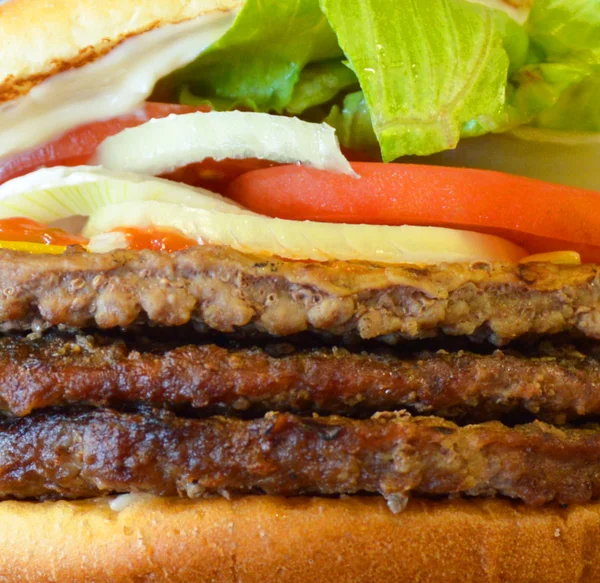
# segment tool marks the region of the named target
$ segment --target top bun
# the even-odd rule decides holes
[[[107,53],[125,39],[163,25],[177,23],[217,11],[229,11],[242,6],[245,0],[12,0],[0,7],[0,33],[2,57],[0,61],[0,102],[7,101],[21,96],[48,77],[65,70],[80,67]]]

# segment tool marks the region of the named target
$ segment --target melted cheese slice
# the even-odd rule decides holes
[[[159,80],[175,70],[190,63],[204,50],[220,38],[231,26],[237,13],[233,12],[223,13],[219,12],[174,25],[167,25],[131,38],[123,43],[103,57],[81,68],[71,70],[51,77],[22,97],[0,105],[0,159],[32,148],[52,140],[66,131],[83,124],[119,116],[131,112],[146,100]]]

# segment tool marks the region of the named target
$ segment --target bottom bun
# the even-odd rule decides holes
[[[163,582],[168,583],[222,582],[301,583],[370,582],[535,582],[600,581],[600,504],[536,509],[501,500],[412,501],[403,513],[392,515],[382,499],[354,497],[340,500],[312,498],[287,499],[272,497],[250,496],[232,500],[216,499],[197,501],[163,499],[146,496],[125,496],[111,502],[107,500],[68,502],[0,502],[0,582]]]

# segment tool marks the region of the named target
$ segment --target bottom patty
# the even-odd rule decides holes
[[[78,498],[120,492],[139,492],[196,497],[211,493],[263,492],[274,494],[347,494],[359,492],[377,492],[386,496],[393,510],[401,508],[410,492],[427,495],[504,495],[538,505],[555,499],[560,503],[581,503],[600,496],[600,431],[593,429],[560,429],[538,422],[511,428],[498,422],[462,427],[439,418],[384,413],[367,420],[351,420],[339,417],[305,418],[283,413],[270,413],[261,419],[249,421],[219,417],[197,420],[179,418],[169,413],[152,411],[130,414],[104,410],[73,412],[49,412],[0,422],[0,496],[23,498],[63,497]]]

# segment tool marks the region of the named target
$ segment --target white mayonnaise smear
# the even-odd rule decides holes
[[[155,496],[149,494],[135,493],[128,493],[124,494],[120,494],[109,500],[109,506],[112,511],[116,512],[120,512],[133,505],[141,503],[145,500],[151,501]]]
[[[170,73],[190,63],[204,50],[220,38],[231,26],[238,12],[219,12],[174,25],[167,25],[130,38],[101,58],[85,66],[52,76],[22,97],[0,105],[0,158],[30,149],[43,144],[77,126],[95,121],[113,118],[135,110],[150,95],[158,81]]]

